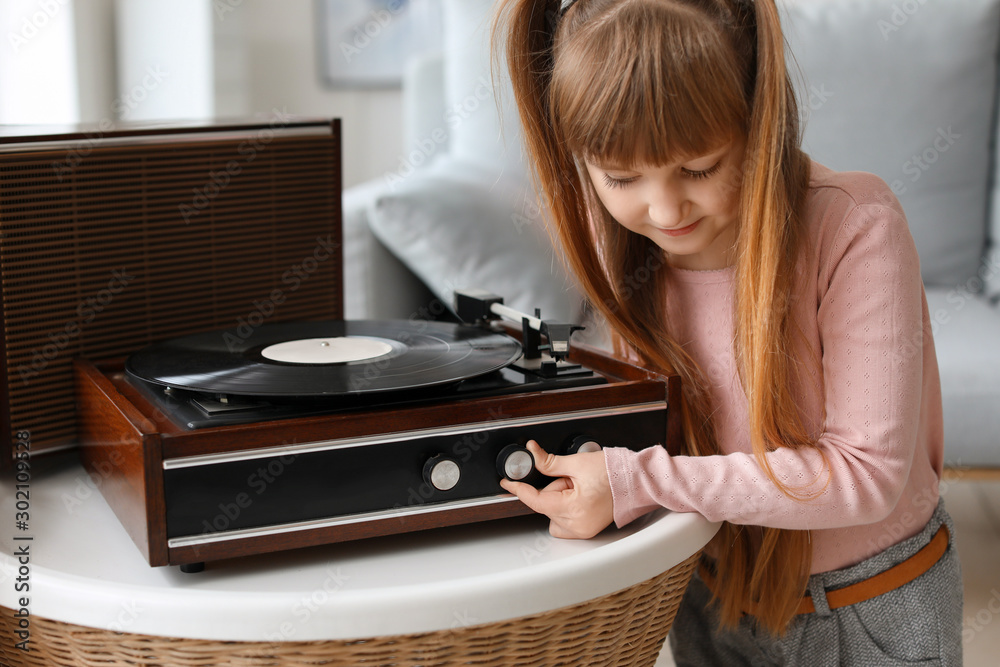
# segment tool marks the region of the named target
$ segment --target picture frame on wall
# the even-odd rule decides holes
[[[401,85],[403,71],[408,59],[421,53],[440,50],[443,36],[440,0],[316,0],[320,70],[324,84],[331,88],[393,88]]]

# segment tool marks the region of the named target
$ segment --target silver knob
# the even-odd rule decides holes
[[[434,488],[440,491],[448,491],[454,488],[459,483],[461,476],[461,470],[459,464],[455,461],[442,455],[437,455],[428,460],[425,464],[423,474],[425,481]]]
[[[500,452],[497,461],[498,472],[504,477],[513,481],[521,481],[528,477],[534,469],[534,460],[530,452],[525,448],[519,445],[509,445]]]
[[[586,436],[577,436],[567,448],[567,454],[584,453],[601,451],[602,447],[598,442]]]

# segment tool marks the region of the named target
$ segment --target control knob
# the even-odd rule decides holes
[[[514,481],[524,481],[534,470],[534,459],[530,452],[523,446],[512,444],[503,448],[497,457],[497,469],[499,474],[506,479]]]
[[[439,454],[428,459],[423,468],[423,477],[426,482],[439,491],[448,491],[452,489],[459,483],[461,476],[461,470],[459,464],[454,460],[443,455]]]
[[[588,436],[577,436],[572,440],[571,444],[567,447],[566,452],[568,455],[579,453],[596,452],[602,450],[602,446],[597,442]]]

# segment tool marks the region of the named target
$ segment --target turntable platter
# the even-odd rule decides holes
[[[141,380],[173,388],[219,394],[255,396],[330,396],[416,389],[454,383],[500,369],[517,359],[521,353],[520,343],[510,337],[470,326],[417,320],[379,321],[348,321],[304,322],[262,325],[243,338],[232,330],[201,333],[156,343],[131,355],[124,366],[127,373]]]

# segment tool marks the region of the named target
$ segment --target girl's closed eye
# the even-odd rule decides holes
[[[607,173],[603,173],[603,182],[609,189],[623,188],[635,182],[638,178],[638,176],[626,177],[614,177]]]
[[[685,167],[680,167],[680,172],[686,177],[696,180],[709,178],[719,172],[722,168],[723,160],[719,159],[716,163],[705,169],[693,169]],[[612,175],[606,172],[602,172],[602,179],[605,186],[610,189],[619,189],[627,187],[637,181],[641,177],[637,175],[625,176]]]
[[[705,179],[717,173],[721,168],[722,164],[722,160],[719,160],[715,165],[703,170],[693,170],[685,168],[682,168],[682,172],[687,176],[694,179]]]

